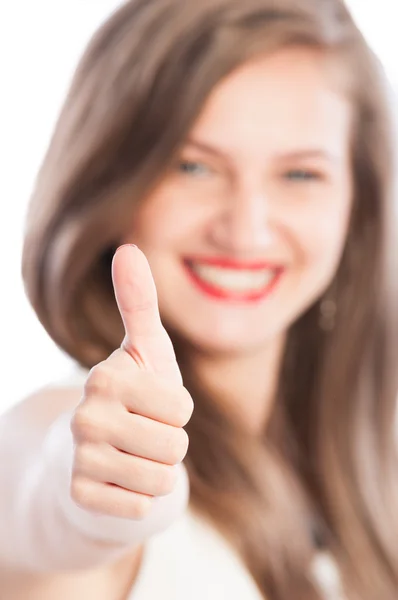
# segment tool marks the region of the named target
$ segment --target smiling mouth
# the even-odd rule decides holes
[[[264,300],[274,289],[284,271],[283,267],[260,262],[254,263],[240,262],[227,259],[186,259],[183,264],[190,278],[202,292],[209,296],[220,300],[236,302],[254,302]]]

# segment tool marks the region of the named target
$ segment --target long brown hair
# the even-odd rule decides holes
[[[185,366],[178,339],[176,345],[186,384],[195,398],[196,410],[189,425],[190,447],[186,462],[190,473],[193,504],[216,523],[240,553],[265,597],[273,600],[314,599],[322,597],[309,574],[315,537],[335,555],[349,599],[392,600],[398,588],[398,538],[394,423],[398,365],[397,322],[398,306],[395,222],[393,200],[393,157],[386,94],[379,66],[341,0],[132,0],[121,7],[95,34],[79,64],[38,178],[29,211],[23,259],[23,271],[27,292],[41,322],[58,345],[88,368],[107,357],[122,340],[122,329],[112,290],[109,265],[114,251],[132,221],[137,203],[144,200],[161,178],[212,89],[227,74],[253,56],[289,45],[314,47],[333,56],[349,81],[349,93],[356,113],[351,155],[356,190],[345,252],[329,292],[338,306],[334,330],[326,333],[319,326],[319,303],[300,317],[289,333],[274,413],[262,440],[248,437],[223,415]]]

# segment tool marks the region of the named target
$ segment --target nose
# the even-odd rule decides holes
[[[270,246],[274,238],[274,232],[270,217],[270,209],[265,192],[258,189],[252,189],[241,192],[229,200],[220,212],[217,219],[213,225],[212,232],[213,241],[218,245],[236,253],[247,253],[260,250]]]

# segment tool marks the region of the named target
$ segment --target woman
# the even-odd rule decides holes
[[[340,0],[209,0],[193,3],[180,0],[136,0],[123,5],[95,35],[78,68],[42,168],[31,205],[24,254],[24,277],[31,302],[51,337],[84,367],[80,379],[37,393],[3,418],[2,449],[11,462],[2,473],[2,585],[10,598],[168,598],[393,599],[398,585],[394,421],[397,385],[397,302],[391,135],[385,89],[379,66]],[[187,509],[187,472],[190,485],[190,505]]]

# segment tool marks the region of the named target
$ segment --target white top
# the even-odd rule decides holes
[[[229,600],[260,600],[262,597],[250,575],[233,551],[216,531],[201,519],[189,511],[164,532],[148,541],[144,553],[143,563],[129,600],[153,600],[158,597],[164,600],[219,600],[225,598]]]
[[[164,600],[247,600],[264,600],[252,577],[235,551],[220,534],[206,521],[189,510],[164,532],[148,541],[145,547],[143,562],[136,582],[128,600],[153,600],[158,597]],[[318,584],[325,600],[343,600],[336,566],[327,554],[319,554],[313,566],[313,577]]]
[[[149,539],[145,545],[143,560],[133,588],[127,600],[153,600],[157,598],[168,600],[257,600],[264,600],[251,575],[235,550],[209,522],[188,509],[165,531]],[[331,557],[326,553],[319,553],[312,566],[312,576],[319,587],[323,598],[327,600],[344,600],[337,568]],[[88,373],[80,368],[72,375],[57,385],[71,387],[84,384]]]

